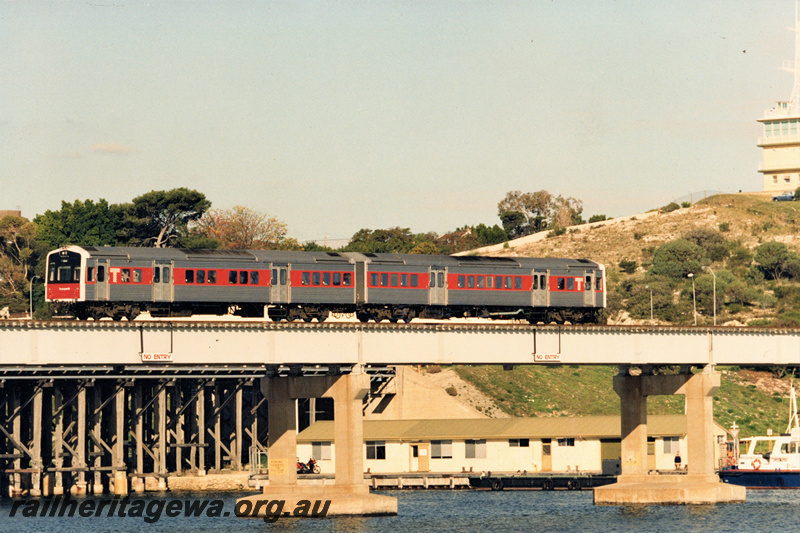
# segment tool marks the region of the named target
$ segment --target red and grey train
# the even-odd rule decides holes
[[[606,306],[605,273],[603,265],[585,259],[529,258],[321,252],[198,250],[157,248],[70,246],[50,252],[47,260],[46,301],[53,303],[57,314],[97,320],[106,317],[132,320],[144,311],[155,317],[234,314],[250,317],[263,317],[265,308],[271,320],[325,320],[332,313],[354,313],[360,321],[407,321],[418,318],[482,317],[499,319],[520,318],[534,323],[597,322],[599,312]]]

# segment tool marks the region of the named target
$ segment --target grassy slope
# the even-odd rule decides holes
[[[718,229],[720,224],[727,223],[729,230],[723,234],[730,241],[738,240],[751,250],[762,243],[773,240],[784,242],[796,251],[800,248],[800,205],[795,202],[771,202],[766,194],[716,195],[687,208],[641,220],[633,220],[591,229],[581,228],[562,236],[547,239],[524,246],[511,246],[496,255],[586,257],[605,263],[609,268],[610,283],[620,275],[616,267],[621,260],[634,260],[641,265],[650,259],[644,249],[676,239],[694,227]],[[493,398],[502,409],[513,416],[605,415],[619,413],[619,400],[612,388],[612,378],[617,368],[598,366],[519,367],[507,372],[498,366],[484,367],[457,367],[459,375]],[[742,436],[762,434],[768,429],[778,432],[784,431],[788,422],[788,380],[771,380],[769,372],[752,372],[723,367],[722,386],[714,398],[715,419],[726,428],[734,421],[742,428]],[[651,398],[647,410],[652,414],[683,413],[683,396]]]
[[[612,379],[617,370],[615,366],[521,366],[507,372],[500,366],[457,367],[455,372],[495,400],[502,410],[513,416],[527,417],[536,416],[579,416],[620,414],[619,398],[612,389]],[[774,380],[769,372],[745,371],[730,367],[722,367],[722,384],[714,399],[715,420],[728,429],[734,421],[741,427],[742,436],[764,434],[769,428],[778,433],[785,431],[788,420],[788,379]],[[648,400],[648,414],[682,414],[684,407],[684,396],[658,396]],[[755,386],[758,381],[762,382],[761,387]]]

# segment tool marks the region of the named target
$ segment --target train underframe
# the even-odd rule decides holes
[[[80,302],[55,304],[56,315],[73,316],[80,320],[110,318],[116,321],[124,318],[130,321],[147,311],[153,317],[189,317],[195,315],[232,315],[253,318],[262,318],[266,315],[274,321],[325,321],[333,314],[354,314],[360,322],[411,322],[414,318],[433,319],[465,318],[469,317],[506,320],[513,319],[527,320],[530,324],[598,323],[600,308],[530,307],[421,306],[385,305],[270,305],[259,303],[224,304],[216,303],[197,303],[187,304],[140,302]]]

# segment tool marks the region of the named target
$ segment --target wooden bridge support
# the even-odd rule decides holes
[[[720,386],[720,376],[710,364],[700,373],[693,375],[688,367],[683,367],[681,373],[673,375],[653,375],[645,369],[641,375],[631,375],[628,367],[621,367],[620,372],[614,379],[614,389],[621,398],[621,473],[617,483],[594,489],[594,504],[614,505],[666,503],[673,504],[688,504],[745,501],[745,491],[743,487],[721,483],[714,467],[713,416],[713,396]],[[649,472],[647,464],[647,396],[681,394],[686,395],[687,441],[687,475],[661,475]]]
[[[126,377],[122,378],[78,377],[68,379],[19,377],[3,377],[0,385],[0,494],[12,496],[58,495],[67,491],[77,494],[110,492],[119,495],[147,490],[166,490],[168,475],[206,475],[210,464],[215,469],[241,470],[247,467],[249,446],[266,449],[266,403],[257,379],[250,377],[226,377]]]

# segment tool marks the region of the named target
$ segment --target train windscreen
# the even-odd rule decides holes
[[[81,256],[77,253],[65,250],[55,252],[51,253],[48,264],[48,273],[47,275],[48,283],[56,284],[80,283],[81,260]]]

